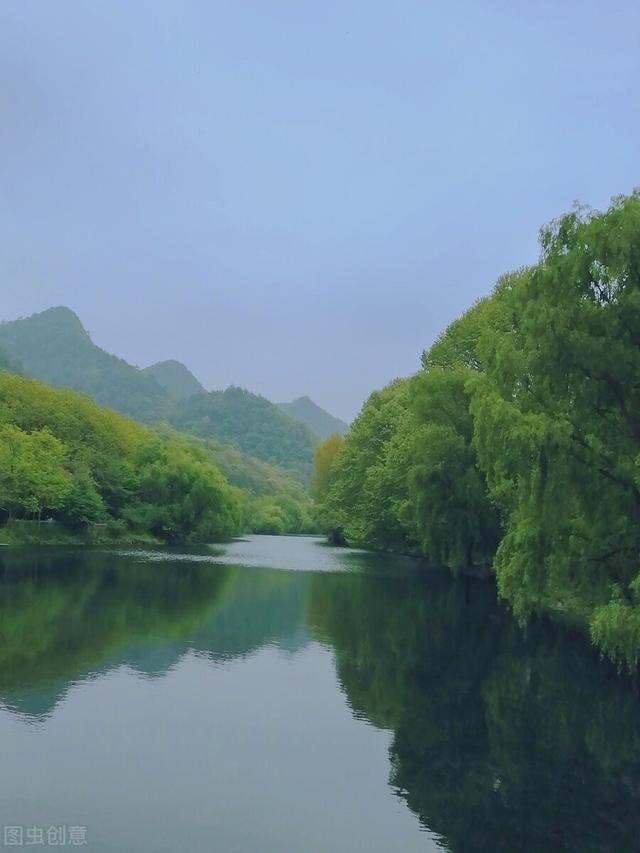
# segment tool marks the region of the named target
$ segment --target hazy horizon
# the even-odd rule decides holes
[[[241,6],[232,2],[25,3],[0,5],[0,102],[3,114],[0,171],[0,271],[4,285],[0,319],[10,320],[62,304],[75,311],[97,345],[141,367],[170,358],[183,362],[208,389],[239,385],[279,403],[306,395],[338,417],[351,420],[372,390],[418,369],[420,352],[474,300],[489,293],[499,275],[536,260],[538,228],[579,201],[598,207],[638,184],[637,37],[640,12],[632,2],[541,4],[471,3],[276,3]]]

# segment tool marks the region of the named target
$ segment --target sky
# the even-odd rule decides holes
[[[597,208],[640,184],[640,5],[636,2],[431,0],[322,0],[172,0],[0,0],[0,319],[11,319],[63,304],[75,310],[97,344],[142,367],[165,358],[181,359],[209,389],[239,385],[281,402],[305,394],[338,416],[351,420],[371,391],[418,368],[420,354],[456,316],[491,289],[500,274],[537,260],[539,228],[579,201]]]

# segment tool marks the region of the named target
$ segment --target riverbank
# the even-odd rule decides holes
[[[113,544],[118,545],[157,545],[162,544],[158,538],[148,533],[135,533],[131,531],[104,526],[94,527],[77,532],[66,529],[57,525],[46,523],[16,523],[0,528],[0,547],[7,548],[18,548],[26,546],[54,546],[85,545],[89,546]]]

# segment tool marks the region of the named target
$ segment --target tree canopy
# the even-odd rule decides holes
[[[640,653],[640,216],[640,193],[615,199],[604,213],[577,208],[541,231],[541,257],[536,265],[502,277],[492,293],[451,324],[423,357],[421,370],[409,380],[400,380],[371,396],[346,437],[344,447],[322,479],[329,483],[320,496],[319,516],[327,529],[339,527],[350,542],[421,553],[455,571],[492,567],[500,593],[521,620],[546,610],[566,613],[590,626],[593,639],[609,656],[635,667]]]
[[[38,382],[6,373],[0,375],[0,506],[7,519],[49,517],[74,530],[108,522],[122,529],[151,533],[166,541],[193,539],[201,541],[228,537],[243,528],[244,499],[240,491],[229,484],[208,453],[175,436],[165,437],[96,405],[93,401],[69,391],[52,389]]]

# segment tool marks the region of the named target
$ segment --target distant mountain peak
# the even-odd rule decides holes
[[[99,404],[107,406],[137,419],[152,422],[163,418],[172,401],[165,390],[150,376],[146,376],[135,367],[95,345],[77,315],[68,307],[58,306],[33,315],[0,324],[0,347],[10,359],[20,364],[24,373],[52,385],[66,387],[91,395]]]
[[[182,363],[174,359],[168,359],[156,363],[146,368],[141,372],[151,377],[176,400],[182,400],[197,395],[206,393],[206,390],[189,369]]]
[[[321,408],[306,394],[289,403],[278,403],[278,407],[292,418],[304,424],[316,435],[324,440],[334,433],[345,434],[349,429],[348,424]]]
[[[23,323],[41,327],[46,326],[53,326],[58,330],[68,334],[80,335],[85,338],[90,339],[89,333],[88,333],[77,314],[71,309],[65,306],[55,306],[14,321],[7,321],[18,324]]]

